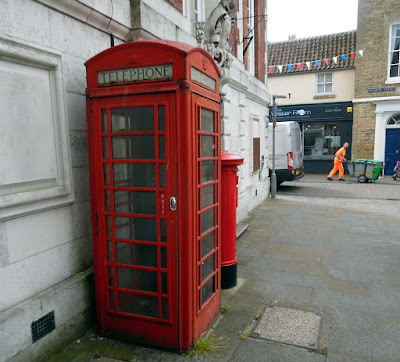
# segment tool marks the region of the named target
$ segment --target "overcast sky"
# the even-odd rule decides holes
[[[295,34],[297,39],[301,38],[347,31],[357,29],[357,14],[358,0],[336,0],[332,1],[318,0],[268,0],[267,11],[268,11],[267,32],[268,41],[271,42],[288,40],[288,36]]]

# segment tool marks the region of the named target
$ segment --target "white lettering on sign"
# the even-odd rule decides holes
[[[191,76],[192,80],[202,84],[214,90],[216,90],[216,80],[202,72],[197,69],[193,67],[191,69]]]
[[[105,84],[126,82],[130,82],[146,80],[172,78],[173,74],[173,68],[172,64],[167,64],[165,65],[160,65],[148,67],[133,68],[125,69],[112,70],[108,71],[101,71],[97,73],[98,79],[98,84]]]

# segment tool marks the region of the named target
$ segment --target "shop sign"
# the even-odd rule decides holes
[[[352,111],[352,102],[347,102],[345,103],[330,104],[324,105],[325,104],[311,105],[305,105],[289,106],[277,107],[276,115],[277,121],[284,120],[295,120],[299,121],[304,120],[330,120],[351,119]],[[272,111],[271,107],[270,109],[271,113]]]
[[[97,72],[98,84],[106,84],[126,82],[130,82],[146,80],[157,79],[172,78],[173,74],[173,68],[172,64],[168,64],[164,65],[161,65],[145,67],[122,69]]]
[[[391,92],[396,91],[396,88],[394,87],[386,87],[382,88],[374,88],[368,89],[368,93],[376,93],[387,92]]]

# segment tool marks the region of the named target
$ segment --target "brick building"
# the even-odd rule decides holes
[[[270,43],[268,45],[268,85],[271,94],[286,96],[286,99],[278,99],[277,121],[299,121],[302,130],[304,166],[306,173],[319,172],[327,172],[331,169],[333,156],[339,147],[345,142],[351,143],[353,121],[352,102],[354,97],[355,77],[355,71],[354,67],[356,40],[356,31],[350,31],[341,33]],[[350,159],[351,153],[351,147],[347,152]]]
[[[400,51],[400,2],[396,0],[377,1],[359,0],[357,39],[357,51],[363,50],[363,57],[356,60],[356,81],[354,105],[353,138],[353,158],[372,158],[386,162],[385,173],[392,174],[394,165],[399,156],[400,142],[400,63],[399,59]]]

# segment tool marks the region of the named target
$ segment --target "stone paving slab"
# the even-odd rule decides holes
[[[400,241],[399,234],[400,196],[400,182],[394,184],[348,184],[324,181],[321,177],[310,180],[306,178],[287,186],[295,189],[302,185],[307,194],[294,195],[294,193],[279,191],[276,199],[268,199],[255,209],[248,220],[249,227],[237,241],[238,273],[238,287],[228,290],[223,290],[221,304],[231,306],[228,310],[209,331],[221,341],[221,349],[198,358],[205,361],[369,361],[399,361],[400,351],[399,337],[400,333]],[[324,313],[320,343],[318,351],[283,344],[254,339],[250,335],[261,313],[268,306]],[[85,361],[97,354],[104,358],[128,361],[163,361],[188,360],[184,355],[159,349],[124,343],[111,339],[97,339],[93,330],[51,361]],[[330,188],[322,198],[312,192],[313,184]],[[346,187],[353,193],[348,197],[328,197]],[[370,198],[359,198],[370,189]],[[380,196],[378,190],[384,190],[386,199]]]

